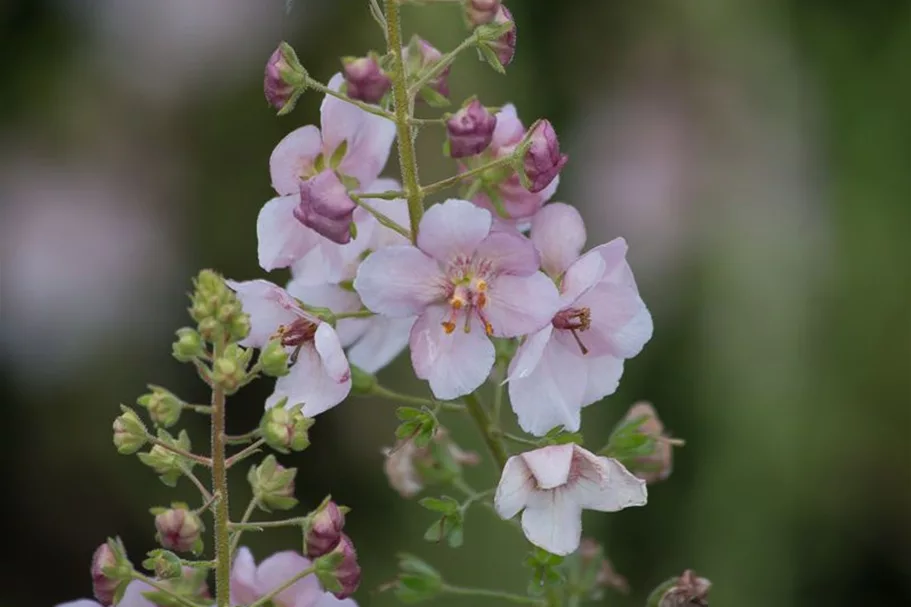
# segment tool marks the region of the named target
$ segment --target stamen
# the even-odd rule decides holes
[[[582,342],[575,329],[569,329],[570,332],[580,349],[583,355],[587,355],[589,351],[586,347]]]
[[[454,331],[456,326],[454,322],[450,321],[445,321],[441,323],[443,327],[446,334],[452,334]]]

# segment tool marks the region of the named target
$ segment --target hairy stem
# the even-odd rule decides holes
[[[243,525],[247,523],[258,505],[258,500],[254,495],[251,499],[241,519],[240,524]],[[242,526],[237,528],[231,540],[230,551],[233,557],[239,546],[240,540],[244,530]]]
[[[230,523],[229,526],[231,530],[260,530],[268,528],[276,528],[297,526],[301,526],[307,523],[310,518],[306,516],[280,520],[255,522],[250,522]]]
[[[199,478],[193,473],[191,468],[181,462],[180,467],[182,472],[198,489],[204,501],[208,501],[212,499],[212,495]]]
[[[487,164],[471,169],[448,178],[425,186],[422,189],[423,194],[426,195],[447,189],[459,185],[462,181],[491,169],[499,168],[508,165],[514,161],[514,156],[505,156]]]
[[[216,385],[212,390],[211,456],[212,460],[213,494],[218,494],[220,499],[215,505],[214,513],[215,523],[214,527],[215,547],[216,607],[230,607],[230,582],[231,558],[229,528],[229,508],[226,457],[225,424],[226,417],[225,406],[225,395],[223,389]],[[224,348],[220,343],[216,347],[216,356],[220,356]]]
[[[410,240],[412,239],[409,231],[394,220],[378,210],[370,204],[364,201],[364,198],[369,198],[369,196],[350,194],[351,199],[359,206],[363,208],[376,218],[380,224],[400,234]]]
[[[399,0],[385,0],[386,33],[388,48],[393,58],[392,84],[394,113],[397,132],[397,140],[403,185],[408,206],[412,241],[416,242],[421,218],[423,214],[423,194],[419,181],[417,164],[411,125],[410,98],[408,94],[405,69],[402,51],[402,38]]]
[[[380,385],[377,385],[372,388],[371,395],[399,402],[403,404],[409,404],[421,406],[426,406],[434,410],[438,409],[449,411],[461,411],[466,408],[458,403],[440,401],[396,392]]]
[[[213,463],[211,459],[187,451],[161,440],[148,433],[147,438],[149,442],[184,458],[195,462],[207,467],[211,467]]]
[[[386,118],[390,120],[394,120],[394,115],[376,105],[366,103],[362,101],[354,99],[338,91],[336,91],[321,83],[309,78],[307,86],[325,94],[329,95],[356,106],[369,113]]]
[[[492,426],[489,418],[481,403],[475,394],[471,393],[464,397],[467,409],[482,435],[483,439],[494,458],[497,464],[499,470],[502,470],[508,457],[507,453],[495,430]]]
[[[265,439],[260,438],[255,442],[236,454],[226,459],[224,467],[229,468],[246,458],[258,452],[265,443]]]

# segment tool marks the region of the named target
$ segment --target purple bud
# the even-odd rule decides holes
[[[344,515],[335,502],[330,501],[314,515],[306,537],[306,548],[308,557],[314,559],[329,553],[337,547],[343,535],[342,531],[345,523]]]
[[[465,12],[469,22],[475,26],[482,25],[491,22],[496,16],[501,4],[500,0],[466,0],[465,5]]]
[[[497,118],[488,111],[478,100],[474,99],[464,106],[446,122],[450,148],[450,157],[459,158],[476,155],[483,151],[490,145],[497,122]]]
[[[529,191],[533,193],[539,192],[546,188],[558,175],[569,158],[560,152],[559,141],[551,123],[545,119],[537,122],[529,136],[530,143],[524,158],[524,171],[530,182]]]
[[[356,591],[359,585],[361,577],[361,569],[358,563],[356,553],[350,538],[342,533],[339,543],[333,551],[342,555],[342,560],[335,570],[335,576],[341,586],[341,590],[333,593],[338,599],[344,599],[348,597]]]
[[[95,598],[103,605],[112,605],[117,588],[120,584],[120,580],[106,576],[103,569],[118,566],[118,560],[116,555],[106,542],[99,546],[94,553],[92,558],[91,567],[92,585]]]
[[[347,95],[352,98],[369,103],[378,103],[391,87],[391,81],[388,75],[383,71],[375,57],[368,56],[345,61],[343,70],[345,80],[347,84]]]
[[[345,186],[334,171],[324,171],[306,181],[300,182],[300,202],[293,212],[295,218],[303,224],[328,239],[339,244],[347,244],[351,238],[350,228],[356,204],[349,197]]]
[[[493,23],[498,24],[503,24],[509,22],[513,23],[511,28],[497,40],[490,44],[491,48],[495,51],[500,62],[505,68],[513,59],[515,53],[517,41],[517,29],[513,20],[511,12],[507,9],[505,5],[501,5],[493,19]]]
[[[300,64],[293,49],[287,43],[282,42],[269,58],[265,67],[264,90],[265,96],[270,105],[280,111],[286,108],[295,98],[295,92],[307,85],[307,73]]]
[[[707,607],[708,603],[707,597],[712,585],[711,581],[705,578],[699,577],[691,570],[686,570],[665,593],[658,603],[659,607]]]
[[[404,53],[407,62],[413,75],[419,77],[435,66],[443,57],[442,53],[428,42],[415,35]],[[427,83],[427,87],[435,91],[444,97],[448,97],[450,92],[448,84],[448,79],[451,68],[449,64],[438,74]],[[411,56],[412,52],[416,52],[416,56]]]
[[[193,551],[198,545],[203,527],[202,522],[196,514],[184,508],[171,508],[157,515],[155,519],[155,525],[158,532],[157,539],[163,548],[180,552]]]

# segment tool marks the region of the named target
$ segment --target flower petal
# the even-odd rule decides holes
[[[647,493],[646,482],[636,477],[615,459],[597,456],[575,445],[578,476],[567,489],[573,501],[583,508],[605,512],[614,512],[628,507],[645,505],[647,501]]]
[[[597,402],[616,391],[624,369],[624,360],[611,356],[593,357],[589,354],[580,361],[587,370],[587,380],[581,402],[583,407]]]
[[[245,313],[249,315],[251,328],[248,336],[239,343],[246,347],[263,348],[280,325],[286,325],[303,316],[303,312],[290,294],[280,287],[266,280],[258,279],[238,282],[231,280],[226,281],[227,286],[235,291]]]
[[[257,571],[257,591],[261,596],[267,594],[310,566],[311,562],[296,552],[290,551],[282,551],[274,554],[261,562]],[[279,604],[297,607],[310,606],[320,599],[323,593],[316,576],[311,574],[299,580],[285,590],[277,594],[274,601]]]
[[[232,605],[241,604],[248,604],[254,602],[258,597],[256,589],[256,565],[253,555],[247,547],[240,547],[234,559],[234,563],[231,570],[230,579],[231,600]]]
[[[343,142],[347,141],[347,152],[338,168],[341,173],[355,177],[363,187],[374,181],[386,164],[395,135],[395,124],[390,120],[367,112],[352,104],[327,94],[321,105],[321,122],[323,130],[323,149],[328,159]],[[328,83],[329,88],[338,91],[345,79],[337,72]]]
[[[342,347],[338,335],[331,325],[324,322],[319,324],[315,334],[314,341],[315,348],[321,359],[324,370],[329,377],[338,383],[349,382],[351,376],[349,364]]]
[[[78,600],[57,604],[56,607],[102,607],[101,604],[96,601],[89,599],[78,599]]]
[[[492,265],[495,271],[520,276],[528,276],[538,271],[540,267],[540,258],[532,242],[517,231],[505,231],[501,228],[496,231],[492,231],[479,245],[475,253],[475,259],[489,261]]]
[[[573,552],[578,548],[581,537],[581,508],[570,499],[565,490],[559,490],[534,493],[531,501],[522,515],[522,528],[528,540],[533,544],[557,555],[564,556]]]
[[[123,596],[117,607],[156,607],[154,603],[143,596],[144,593],[153,592],[155,589],[147,583],[136,580],[129,583]]]
[[[584,334],[584,341],[593,356],[611,355],[620,358],[631,358],[637,355],[652,336],[653,326],[651,315],[639,295],[628,286],[608,284],[603,281],[577,300],[576,305],[589,308],[592,313],[591,327]]]
[[[303,285],[318,285],[326,283],[336,283],[353,278],[357,268],[360,255],[366,250],[370,236],[374,226],[368,222],[357,222],[359,233],[359,237],[343,245],[336,243],[317,235],[319,242],[304,255],[295,261],[292,266],[292,276]],[[361,234],[362,225],[364,229]]]
[[[273,151],[270,158],[270,173],[273,187],[280,196],[299,194],[299,182],[312,172],[314,160],[320,153],[323,145],[320,131],[316,126],[308,125],[299,128],[291,132],[280,141]]]
[[[266,408],[271,408],[287,396],[287,407],[303,403],[302,412],[309,417],[313,417],[335,406],[344,400],[350,391],[351,379],[339,382],[328,374],[324,362],[312,342],[301,347],[295,363],[291,366],[289,374],[276,379],[274,392],[266,401]]]
[[[408,343],[411,329],[416,319],[412,317],[406,318],[389,318],[379,316],[363,320],[366,328],[362,335],[347,352],[350,363],[370,373],[375,373],[389,364],[404,350]]]
[[[330,592],[326,592],[316,603],[313,607],[358,607],[357,603],[352,598],[338,599]],[[298,607],[302,606],[294,606]]]
[[[517,350],[510,364],[507,381],[511,381],[529,376],[535,368],[539,365],[545,348],[551,338],[553,332],[553,328],[552,324],[548,324],[544,328],[537,332],[529,335]]]
[[[412,362],[417,376],[428,381],[432,391],[437,398],[447,400],[472,392],[486,380],[494,363],[495,357],[494,347],[475,316],[471,317],[470,333],[459,329],[447,334],[441,326],[450,308],[440,305],[430,306],[418,319],[411,330],[410,341]]]
[[[601,256],[597,252],[592,251],[573,262],[566,271],[561,282],[561,303],[564,308],[573,306],[580,297],[596,286],[603,276],[606,266]]]
[[[555,427],[562,425],[566,430],[573,432],[580,430],[580,414],[587,383],[588,368],[581,359],[578,348],[569,350],[560,342],[551,338],[543,349],[539,364],[523,377],[511,376],[509,383],[509,394],[512,407],[523,430],[537,436],[542,436]]]
[[[503,106],[496,115],[496,126],[494,130],[490,147],[495,150],[515,145],[521,141],[525,133],[525,129],[517,115],[516,107],[511,103]]]
[[[261,267],[267,271],[287,267],[308,253],[323,238],[296,220],[292,212],[299,201],[299,194],[274,198],[264,205],[257,218],[258,259]]]
[[[310,306],[327,308],[336,313],[353,312],[358,311],[361,307],[360,299],[357,294],[338,285],[327,283],[316,285],[303,284],[301,279],[293,279],[287,284],[287,292]],[[342,345],[347,346],[353,343],[363,334],[367,327],[365,320],[351,318],[338,321],[337,330]]]
[[[586,239],[586,232],[584,222],[577,209],[564,203],[551,203],[540,210],[533,218],[531,229],[531,239],[541,256],[543,270],[552,277],[556,278],[565,272],[572,262],[578,258]]]
[[[471,258],[477,247],[490,233],[492,222],[492,215],[486,210],[482,209],[467,201],[455,199],[451,199],[433,206],[424,214],[420,224],[417,245],[421,250],[439,261],[447,263],[460,256]]]
[[[551,321],[558,310],[560,302],[559,295],[552,281],[540,271],[528,276],[501,275],[490,281],[487,297],[488,305],[483,309],[490,324],[496,337],[514,337],[538,331]]]
[[[507,461],[502,472],[496,491],[494,501],[495,508],[500,517],[504,519],[510,519],[525,507],[532,493],[535,489],[535,484],[530,470],[520,456],[512,456]]]
[[[573,444],[561,444],[548,446],[525,452],[520,455],[535,478],[537,489],[553,489],[566,483],[569,477],[573,450]]]
[[[437,263],[417,248],[409,245],[388,247],[370,254],[359,267],[354,283],[355,288],[367,308],[378,313],[394,317],[407,317],[419,315],[431,302],[444,298],[445,279]]]

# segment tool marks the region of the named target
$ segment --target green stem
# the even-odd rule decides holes
[[[400,199],[406,196],[405,192],[399,191],[392,190],[381,192],[359,193],[357,194],[358,198],[389,200]]]
[[[204,501],[208,501],[212,499],[212,495],[201,481],[192,471],[190,467],[180,463],[180,468],[182,472],[198,489]]]
[[[450,411],[461,411],[465,410],[464,405],[458,403],[439,401],[431,399],[399,393],[379,385],[375,385],[372,389],[371,393],[372,395],[406,404],[410,404],[429,407],[433,409],[438,409]]]
[[[332,89],[316,80],[308,79],[308,87],[356,106],[369,113],[391,120],[395,119],[394,115],[376,105],[370,104],[351,98],[340,92]]]
[[[501,436],[506,439],[517,444],[529,446],[532,446],[536,448],[540,446],[538,442],[530,439],[509,433],[504,432],[500,432]]]
[[[476,394],[472,393],[464,397],[467,409],[482,435],[483,439],[498,465],[498,469],[502,470],[508,458],[508,456],[503,444],[496,435],[486,412],[480,402]]]
[[[416,243],[421,218],[423,214],[423,193],[419,183],[418,170],[410,120],[410,98],[408,94],[403,56],[400,10],[400,0],[385,0],[386,34],[388,49],[393,58],[392,83],[394,112],[397,131],[397,145],[399,152],[402,180],[408,206],[412,241]]]
[[[242,525],[247,523],[258,505],[258,499],[254,496],[250,501],[241,519],[240,524]],[[244,530],[242,527],[236,530],[231,540],[230,553],[231,551],[232,557],[236,552],[239,546],[240,540]]]
[[[473,34],[464,40],[454,49],[442,57],[408,89],[409,98],[417,95],[423,87],[427,85],[432,80],[441,74],[455,59],[460,53],[476,43],[477,37]]]
[[[211,508],[213,504],[217,501],[219,495],[210,495],[205,501],[203,505],[199,508],[194,511],[198,516],[207,510]]]
[[[458,174],[446,179],[427,185],[422,188],[422,194],[427,195],[459,185],[464,180],[482,173],[488,170],[497,168],[511,164],[514,160],[514,157],[510,155],[495,160],[491,162]]]
[[[225,467],[230,468],[234,465],[259,451],[262,446],[266,443],[265,439],[261,438],[256,441],[239,452],[230,457],[225,460]]]
[[[362,199],[371,196],[366,196],[351,194],[350,197],[357,205],[363,208],[376,218],[380,224],[400,234],[411,241],[411,234],[407,229],[400,225],[394,220],[378,210]],[[377,198],[375,195],[373,198]]]
[[[372,317],[376,314],[369,310],[358,310],[360,311],[350,312],[336,313],[334,317],[338,320],[349,318],[368,318]]]
[[[308,520],[307,516],[293,518],[274,521],[250,522],[230,523],[228,527],[232,530],[260,530],[270,528],[278,528],[304,525]]]
[[[233,445],[248,444],[259,437],[259,430],[257,429],[241,435],[225,435],[225,441],[227,445]]]
[[[494,387],[494,393],[492,419],[495,424],[499,425],[501,418],[501,412],[503,400],[505,383],[504,382],[507,371],[505,363],[501,363],[497,365],[496,383]]]
[[[147,437],[148,441],[153,444],[161,447],[171,452],[184,458],[208,467],[212,467],[213,463],[211,459],[206,457],[195,454],[187,451],[163,441],[148,433]]]
[[[175,601],[175,604],[185,607],[202,607],[186,598],[181,596],[164,584],[156,580],[133,570],[132,575],[133,579],[139,580],[160,591],[168,596]]]
[[[182,408],[186,410],[192,411],[196,413],[207,415],[211,415],[212,411],[211,407],[208,405],[193,404],[185,403],[181,403]]]
[[[480,597],[496,599],[517,604],[532,605],[541,606],[545,605],[541,599],[520,595],[500,591],[474,588],[467,588],[452,586],[447,584],[442,587],[442,593],[454,595]]]
[[[212,411],[211,444],[213,488],[212,493],[218,494],[220,498],[215,506],[214,513],[215,523],[214,527],[216,596],[216,607],[230,607],[230,588],[231,554],[230,550],[228,486],[227,476],[225,434],[226,412],[224,391],[216,385],[212,393]],[[224,348],[221,344],[216,344],[216,356],[220,356]]]
[[[250,603],[248,607],[262,607],[270,603],[271,600],[280,593],[294,584],[294,583],[308,575],[313,574],[316,570],[316,566],[312,566],[299,572],[276,588],[252,603]]]

